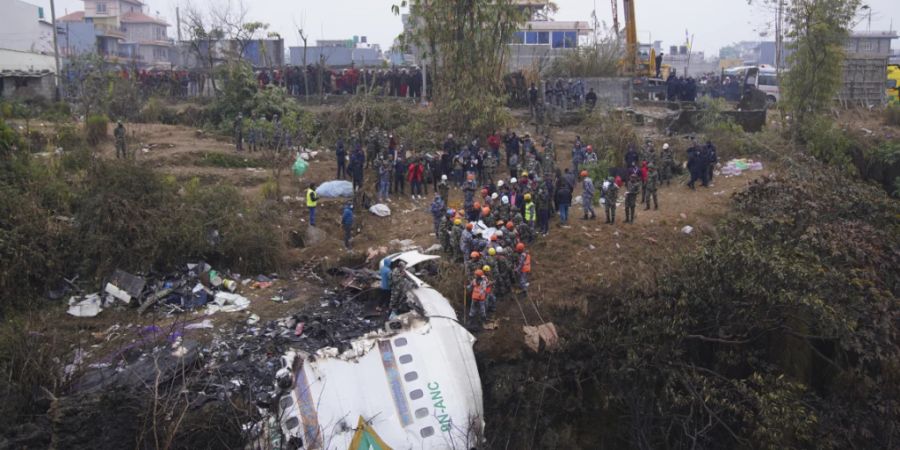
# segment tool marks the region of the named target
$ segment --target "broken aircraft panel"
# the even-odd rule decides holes
[[[310,354],[291,350],[281,359],[284,367],[278,374],[279,385],[283,390],[279,402],[282,429],[288,441],[300,443],[302,449],[348,449],[357,433],[357,421],[360,417],[390,448],[467,449],[481,445],[484,425],[481,384],[473,350],[475,339],[457,320],[456,314],[446,298],[422,280],[410,275],[415,285],[408,295],[419,307],[386,323],[384,328],[354,340],[346,351],[340,352],[330,346]],[[438,257],[414,252],[407,252],[390,256],[407,262],[409,267]]]

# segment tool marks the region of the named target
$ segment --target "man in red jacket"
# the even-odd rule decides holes
[[[410,185],[412,199],[421,198],[422,194],[422,186],[424,171],[424,166],[420,159],[416,158],[409,164],[407,174],[407,179]]]

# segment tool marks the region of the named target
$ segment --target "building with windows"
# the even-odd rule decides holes
[[[3,0],[2,14],[0,14],[0,98],[26,98],[35,97],[52,98],[55,85],[55,62],[53,48],[53,27],[43,9],[35,5],[19,0]]]
[[[880,105],[887,101],[885,86],[887,79],[887,67],[892,52],[891,47],[892,40],[898,37],[897,33],[893,31],[874,31],[870,32],[853,32],[845,44],[845,59],[843,63],[843,83],[837,99],[843,104],[867,106]]]
[[[59,18],[60,27],[64,28],[68,26],[72,34],[67,41],[59,45],[65,49],[64,53],[73,54],[88,52],[95,52],[106,57],[112,62],[134,63],[141,67],[162,68],[171,68],[171,52],[173,48],[173,42],[167,35],[168,23],[160,18],[147,15],[144,11],[144,3],[139,0],[83,0],[85,9]]]

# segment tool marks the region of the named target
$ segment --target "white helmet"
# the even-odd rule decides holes
[[[503,233],[502,230],[498,230],[494,233],[498,238],[503,237]]]
[[[509,204],[509,197],[505,195],[504,195],[501,200],[503,205]]]
[[[497,183],[498,188],[502,187],[504,185],[504,181],[503,180],[499,180]]]
[[[441,178],[442,181],[447,181],[448,179],[447,175],[442,175]]]
[[[517,178],[514,177],[510,179],[510,183],[512,184],[516,184],[518,182]]]
[[[669,149],[669,145],[668,143],[664,143],[663,148],[662,146],[663,150],[665,150]]]
[[[500,246],[502,247],[497,247],[496,252],[496,253],[501,254],[505,252],[504,247]]]
[[[498,193],[494,192],[491,196],[491,198],[492,200],[496,200],[498,197]]]

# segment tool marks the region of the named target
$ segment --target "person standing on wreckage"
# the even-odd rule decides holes
[[[391,315],[397,315],[401,313],[401,307],[404,307],[406,302],[406,293],[410,288],[410,281],[406,275],[406,263],[402,261],[394,261],[391,265],[391,286],[390,309]]]

